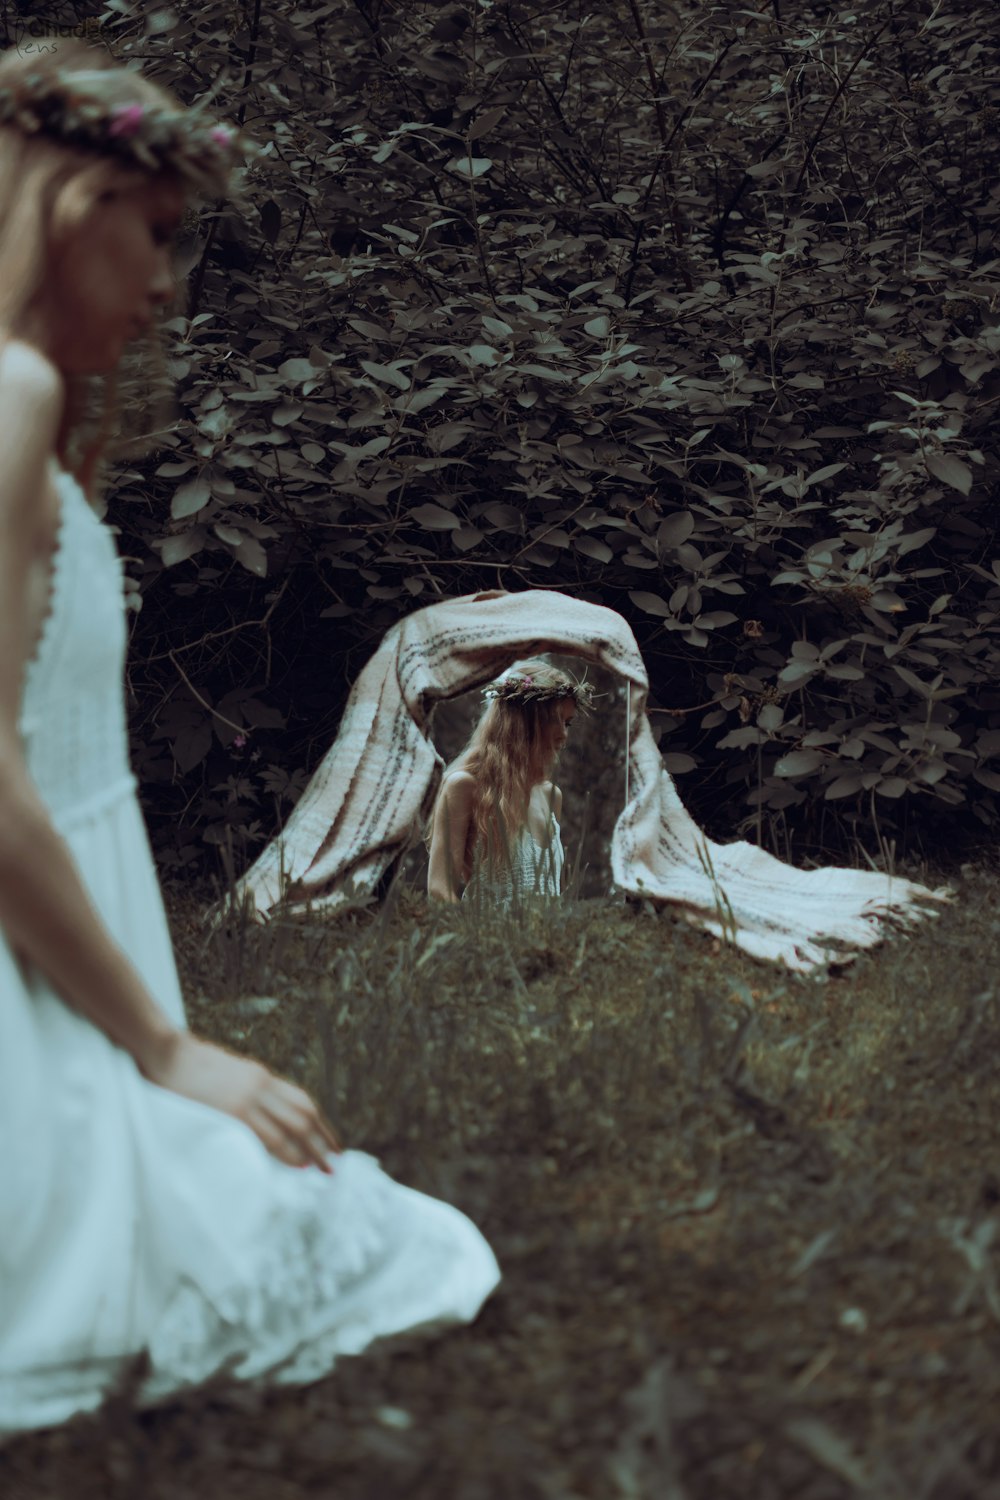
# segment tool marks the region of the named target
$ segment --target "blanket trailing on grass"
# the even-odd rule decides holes
[[[905,925],[933,909],[927,904],[941,895],[906,880],[842,867],[799,871],[745,841],[722,845],[709,841],[688,815],[665,768],[645,712],[649,681],[635,640],[624,619],[613,611],[552,591],[474,594],[418,610],[393,626],[353,687],[336,741],[322,761],[279,837],[267,847],[244,877],[236,894],[263,915],[282,905],[329,910],[374,890],[383,875],[419,837],[440,778],[442,761],[426,734],[433,705],[486,683],[520,658],[544,652],[570,653],[608,669],[630,684],[629,797],[612,836],[612,876],[617,889],[675,907],[696,924],[760,958],[781,961],[803,972],[878,942],[887,924]]]

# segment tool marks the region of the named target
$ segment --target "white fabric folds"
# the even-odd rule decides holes
[[[617,889],[676,907],[701,927],[752,954],[805,972],[879,942],[890,925],[904,925],[932,912],[942,893],[888,875],[836,867],[802,871],[743,841],[722,845],[709,840],[688,815],[664,766],[645,711],[649,682],[635,639],[622,616],[557,592],[490,593],[465,596],[417,611],[393,626],[353,687],[337,737],[279,836],[266,848],[243,878],[238,893],[263,915],[283,903],[327,911],[375,888],[385,873],[418,836],[443,767],[427,733],[432,705],[490,681],[517,659],[544,652],[571,654],[600,665],[630,683],[629,800],[615,827],[612,846],[612,876]]]

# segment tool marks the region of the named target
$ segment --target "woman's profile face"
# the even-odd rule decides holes
[[[569,726],[576,714],[576,705],[572,698],[557,700],[553,730],[553,755],[558,754],[567,742]]]
[[[41,300],[48,352],[65,375],[104,374],[115,368],[127,344],[147,329],[157,308],[172,300],[175,286],[171,260],[172,242],[186,204],[180,186],[167,179],[151,179],[105,193],[53,256]]]

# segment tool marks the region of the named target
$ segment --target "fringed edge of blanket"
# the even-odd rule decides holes
[[[791,970],[805,974],[832,966],[845,966],[859,957],[862,951],[877,946],[892,932],[910,932],[924,920],[939,916],[941,906],[955,898],[949,887],[931,889],[904,879],[885,877],[889,892],[885,897],[866,897],[854,911],[845,911],[842,897],[824,927],[812,922],[808,935],[789,926],[783,931],[773,917],[762,917],[758,927],[727,920],[717,904],[711,908],[669,895],[660,895],[645,886],[618,886],[625,894],[642,898],[662,910],[674,910],[692,925],[756,959],[785,964]]]

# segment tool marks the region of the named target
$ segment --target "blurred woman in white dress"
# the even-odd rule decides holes
[[[122,677],[126,634],[121,569],[114,542],[88,501],[94,454],[74,457],[81,382],[114,373],[125,348],[172,298],[171,241],[191,197],[220,194],[242,149],[235,135],[98,51],[61,38],[47,51],[0,57],[0,1143],[0,1434],[47,1425],[96,1406],[138,1354],[146,1357],[139,1399],[150,1402],[217,1375],[280,1381],[310,1381],[381,1336],[473,1318],[499,1277],[495,1259],[477,1229],[455,1209],[392,1182],[365,1154],[343,1150],[310,1096],[261,1065],[199,1039],[187,1030],[165,915],[128,760]]]

